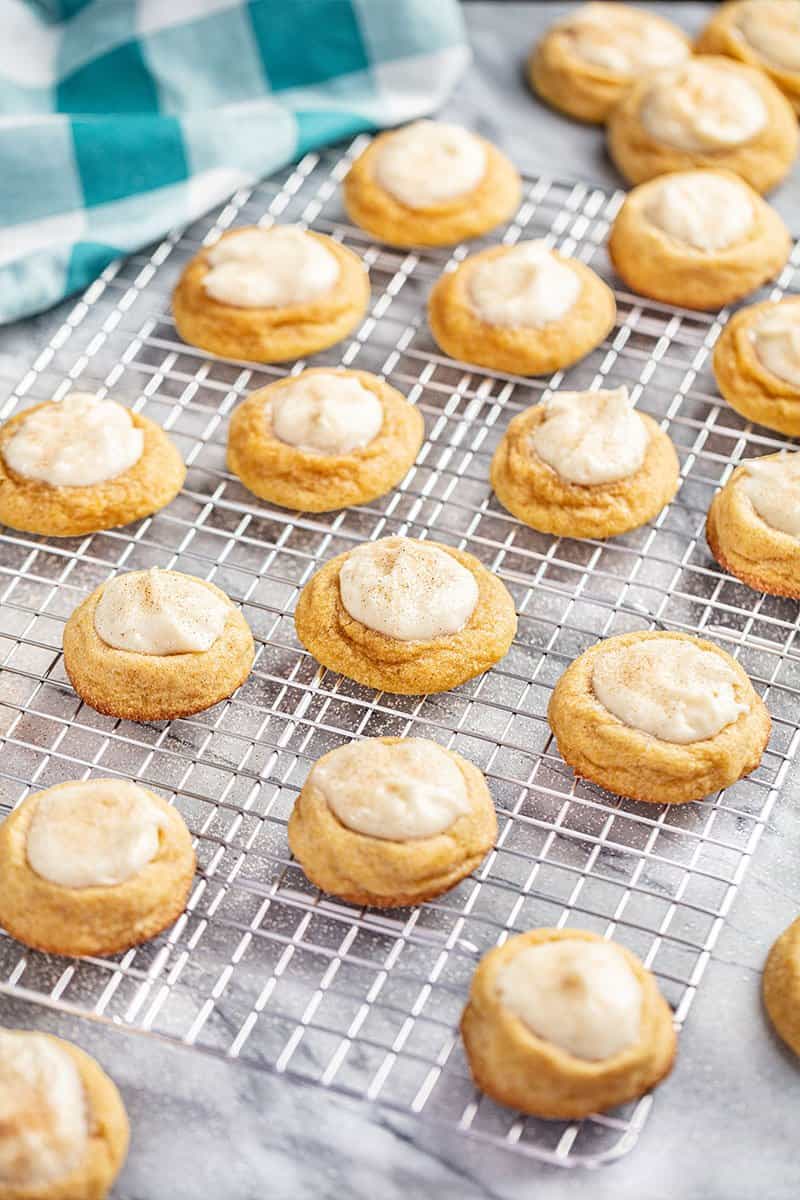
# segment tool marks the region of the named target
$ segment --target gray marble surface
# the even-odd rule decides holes
[[[798,1067],[768,1030],[759,1002],[760,969],[769,943],[800,911],[796,848],[800,843],[800,810],[795,772],[774,812],[721,935],[682,1036],[678,1067],[659,1093],[654,1111],[636,1149],[619,1163],[595,1173],[567,1172],[493,1153],[455,1137],[428,1132],[316,1090],[146,1038],[0,1000],[2,1023],[40,1026],[74,1039],[99,1058],[121,1086],[133,1126],[132,1152],[115,1193],[119,1200],[194,1200],[201,1195],[226,1200],[336,1198],[472,1197],[615,1200],[789,1200],[800,1195],[800,1165],[796,1152]],[[473,4],[466,8],[475,54],[474,66],[447,108],[448,116],[474,126],[505,147],[522,167],[617,183],[597,130],[578,127],[536,105],[523,83],[523,48],[568,4]],[[15,382],[67,312],[70,304],[0,332],[0,386]],[[652,4],[690,29],[697,29],[710,5]],[[791,221],[798,197],[796,182],[785,186],[776,201]]]

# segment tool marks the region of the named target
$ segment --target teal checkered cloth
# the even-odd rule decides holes
[[[0,0],[0,323],[37,312],[87,284],[114,258],[140,248],[217,205],[236,190],[320,145],[364,130],[400,123],[436,109],[470,60],[457,0],[27,0]]]

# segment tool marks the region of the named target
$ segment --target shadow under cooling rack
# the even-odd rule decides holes
[[[708,357],[727,317],[673,309],[617,290],[618,322],[605,344],[571,369],[543,381],[504,376],[445,359],[432,344],[423,316],[431,281],[468,250],[401,252],[377,245],[343,218],[337,189],[358,142],[343,155],[309,156],[148,252],[113,265],[92,285],[6,404],[2,416],[71,389],[107,390],[166,427],[187,459],[187,486],[168,509],[125,529],[51,542],[5,530],[0,541],[0,802],[7,810],[32,790],[91,774],[136,778],[174,800],[195,835],[200,870],[187,911],[168,934],[114,959],[70,961],[33,953],[0,935],[0,993],[168,1038],[327,1087],[551,1163],[599,1165],[634,1145],[652,1100],[576,1124],[526,1119],[478,1095],[469,1078],[456,1027],[479,955],[512,932],[538,925],[577,925],[615,936],[653,969],[681,1024],[795,750],[800,663],[795,603],[755,594],[718,570],[703,541],[704,516],[712,495],[742,458],[778,449],[782,440],[749,425],[716,398]],[[247,392],[285,374],[287,369],[213,359],[178,340],[169,309],[170,289],[197,247],[229,226],[272,220],[307,222],[355,249],[370,268],[373,304],[357,334],[313,361],[376,371],[406,393],[425,415],[426,439],[415,467],[390,495],[368,506],[313,517],[269,508],[247,492],[225,469],[226,419]],[[674,808],[629,803],[575,780],[558,756],[545,718],[550,689],[568,662],[601,636],[651,627],[702,632],[734,652],[768,702],[775,730],[763,763],[751,777],[701,803]],[[407,734],[430,737],[470,757],[487,775],[500,817],[499,843],[478,871],[446,896],[413,910],[379,913],[325,899],[308,883],[288,853],[285,820],[312,761],[353,737]],[[520,631],[508,656],[489,673],[446,695],[407,698],[375,693],[319,668],[295,639],[292,614],[299,590],[321,561],[361,541],[405,532],[466,548],[504,579],[516,600]],[[81,704],[66,680],[60,653],[63,623],[77,604],[111,573],[153,565],[176,568],[213,580],[240,603],[258,641],[254,672],[233,699],[189,720],[139,726],[103,717]],[[682,463],[682,490],[655,522],[609,543],[553,539],[526,528],[499,507],[488,484],[488,463],[509,418],[553,387],[584,388],[625,383],[674,440]],[[622,198],[586,184],[530,179],[514,222],[481,244],[541,236],[590,264],[613,284],[604,239]],[[794,289],[797,249],[771,295]]]

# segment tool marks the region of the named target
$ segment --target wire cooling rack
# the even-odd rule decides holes
[[[114,264],[91,286],[1,410],[3,416],[74,388],[108,391],[165,426],[189,464],[185,489],[165,511],[124,529],[59,542],[4,531],[0,545],[0,804],[5,812],[31,791],[90,774],[134,778],[174,799],[196,838],[200,872],[186,913],[165,936],[116,958],[74,961],[33,953],[0,934],[0,993],[155,1034],[381,1104],[550,1163],[599,1165],[631,1149],[650,1111],[651,1099],[575,1124],[526,1119],[479,1096],[470,1081],[456,1027],[478,956],[511,933],[540,925],[579,926],[614,936],[645,959],[682,1023],[797,744],[796,708],[800,677],[796,603],[758,595],[719,571],[704,545],[704,518],[711,496],[742,458],[773,451],[782,441],[750,425],[716,398],[708,358],[726,318],[671,308],[617,290],[619,319],[607,342],[581,363],[544,381],[516,378],[453,362],[437,352],[423,320],[426,291],[441,271],[469,250],[405,252],[378,246],[342,217],[338,186],[361,139],[343,155],[311,155],[148,252]],[[370,505],[316,517],[282,511],[259,502],[225,471],[226,418],[247,392],[304,365],[265,367],[215,359],[179,341],[170,314],[169,292],[188,258],[230,226],[275,220],[307,222],[357,250],[371,271],[371,311],[356,335],[313,361],[381,372],[422,409],[428,434],[415,467],[390,495]],[[558,756],[544,716],[551,688],[569,661],[602,636],[651,627],[702,632],[738,656],[774,715],[774,732],[762,765],[747,779],[702,803],[662,808],[620,800],[575,779]],[[323,753],[357,736],[428,736],[466,755],[486,772],[500,817],[498,845],[475,874],[447,895],[413,910],[372,912],[326,898],[310,885],[287,853],[286,821],[309,766]],[[466,548],[505,580],[517,603],[520,630],[510,653],[495,669],[448,694],[421,698],[377,694],[318,667],[295,638],[292,613],[299,590],[322,561],[363,541],[401,532]],[[192,719],[143,726],[106,718],[80,703],[66,679],[60,652],[63,623],[77,604],[110,574],[154,564],[211,578],[241,604],[258,642],[254,671],[234,698]],[[555,539],[530,530],[501,510],[488,485],[489,460],[509,419],[551,387],[584,388],[627,383],[641,408],[658,419],[677,445],[684,477],[678,497],[651,525],[608,542]],[[542,236],[612,278],[603,243],[623,194],[542,177],[528,180],[516,221],[485,242]],[[771,294],[792,290],[798,248]]]

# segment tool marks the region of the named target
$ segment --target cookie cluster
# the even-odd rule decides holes
[[[633,187],[616,216],[607,247],[618,275],[634,292],[683,309],[715,309],[743,298],[782,270],[791,248],[787,228],[762,196],[785,175],[796,155],[800,33],[778,1],[723,4],[695,48],[674,25],[627,5],[590,2],[553,27],[530,56],[531,84],[546,101],[577,119],[606,124],[611,157]],[[227,466],[252,499],[311,514],[368,504],[396,487],[415,466],[426,432],[418,406],[376,374],[304,363],[355,333],[369,315],[370,281],[362,259],[336,239],[295,225],[233,229],[189,261],[172,296],[175,325],[186,343],[237,363],[296,363],[297,369],[244,398],[228,423]],[[460,1024],[474,1081],[497,1100],[542,1117],[574,1119],[640,1096],[668,1074],[677,1048],[671,1013],[651,973],[628,949],[581,930],[537,929],[510,938],[481,958]],[[686,633],[644,631],[601,640],[569,664],[553,690],[548,717],[560,754],[576,775],[641,803],[682,804],[699,800],[757,769],[770,734],[768,710],[739,664],[717,645]],[[192,835],[175,806],[136,782],[94,778],[64,783],[28,796],[0,827],[0,925],[28,946],[66,956],[116,954],[154,937],[182,917],[196,874]],[[312,884],[346,902],[380,908],[417,905],[449,891],[479,868],[498,837],[496,810],[482,771],[455,751],[427,738],[378,737],[338,746],[312,764],[288,822],[289,847]],[[349,546],[322,565],[300,590],[295,613],[296,636],[318,664],[364,687],[406,696],[448,691],[489,670],[511,650],[518,632],[514,598],[505,583],[476,557],[453,546],[401,535]],[[209,580],[153,567],[108,578],[80,603],[64,626],[64,666],[78,697],[100,712],[134,723],[187,718],[231,696],[252,672],[256,643],[240,606]],[[557,387],[510,421],[493,455],[490,480],[498,501],[517,520],[546,535],[606,540],[656,520],[680,486],[680,460],[670,438],[623,386],[571,392]],[[151,516],[174,500],[186,479],[183,459],[164,429],[109,396],[74,393],[18,414],[0,429],[0,518],[14,529],[51,537],[81,536]],[[517,379],[559,373],[605,343],[616,323],[615,294],[589,266],[545,241],[508,241],[458,256],[430,290],[429,330],[445,356]],[[484,236],[514,216],[522,195],[519,173],[497,147],[465,128],[420,120],[376,137],[351,166],[342,191],[349,220],[381,242],[413,252]],[[105,1195],[125,1154],[128,1127],[117,1092],[87,1056],[55,1039],[0,1030],[0,1103],[13,1143],[12,1167],[0,1153],[0,1183],[15,1194]],[[783,452],[738,466],[715,497],[707,517],[708,547],[723,566],[758,591],[800,598],[800,456]],[[714,367],[722,395],[744,416],[787,434],[800,434],[800,308],[791,300],[741,309],[715,345]],[[782,1036],[796,1050],[800,936],[792,926],[774,948],[765,977],[766,1004]],[[32,1111],[44,1129],[34,1157],[26,1140]]]

